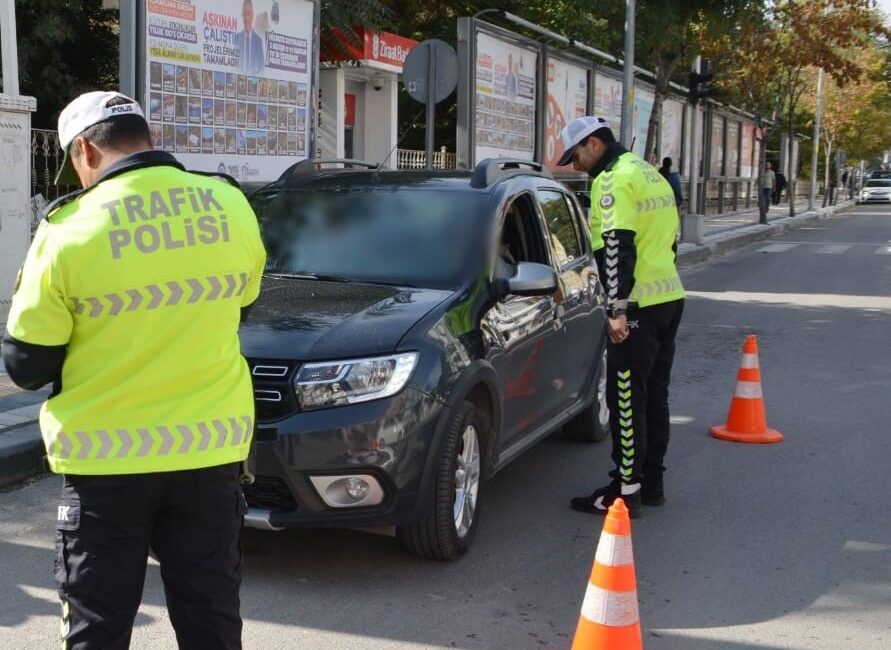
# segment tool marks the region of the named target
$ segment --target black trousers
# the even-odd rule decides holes
[[[683,311],[684,301],[680,300],[628,311],[629,337],[620,344],[608,343],[607,389],[615,468],[609,475],[624,485],[656,485],[662,478],[670,432],[668,399],[670,378],[675,350],[675,340]]]
[[[241,490],[239,466],[233,463],[205,469],[160,473],[113,476],[65,475],[57,518],[55,578],[62,603],[63,648],[74,650],[116,650],[129,648],[133,623],[141,600],[150,547],[159,560],[169,614],[180,649],[240,649],[242,625],[239,609],[239,591],[241,579],[241,529],[246,508]]]

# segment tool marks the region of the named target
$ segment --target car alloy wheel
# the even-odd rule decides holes
[[[458,456],[454,480],[455,486],[454,518],[457,535],[461,539],[466,537],[472,526],[475,515],[480,482],[481,468],[478,436],[475,424],[468,424],[465,428],[462,435],[462,446]]]

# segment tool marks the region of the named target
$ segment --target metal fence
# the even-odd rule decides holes
[[[411,170],[424,169],[426,166],[426,152],[421,150],[415,150],[397,149],[397,169],[404,170]],[[436,169],[456,169],[456,154],[440,150],[442,151],[433,152],[433,167]]]
[[[31,138],[31,197],[39,202],[41,197],[43,201],[47,202],[78,188],[66,186],[56,186],[54,181],[63,161],[63,152],[59,144],[58,131],[52,130],[32,129]]]

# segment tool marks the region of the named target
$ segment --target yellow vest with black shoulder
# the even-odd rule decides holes
[[[195,469],[244,460],[248,452],[253,430],[254,412],[251,378],[237,338],[241,308],[257,298],[266,257],[255,214],[240,190],[219,180],[164,165],[133,169],[104,180],[51,212],[39,228],[25,261],[6,326],[12,337],[31,344],[68,347],[61,378],[61,391],[43,404],[40,423],[51,469],[58,473],[102,475],[142,473]]]
[[[667,180],[652,166],[630,152],[625,152],[593,180],[591,193],[592,211],[591,221],[592,237],[599,236],[614,230],[633,231],[636,256],[633,287],[628,299],[643,308],[680,299],[686,295],[676,268],[674,247],[679,225],[679,216],[673,191]]]

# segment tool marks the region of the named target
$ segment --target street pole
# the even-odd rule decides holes
[[[435,113],[436,65],[436,56],[433,43],[428,43],[428,64],[427,89],[425,148],[426,152],[426,161],[425,168],[429,170],[433,170],[434,129]]]
[[[2,67],[3,83],[2,92],[8,95],[19,96],[19,82],[17,48],[17,37],[14,0],[2,0],[0,7],[0,47],[2,47]]]
[[[631,149],[632,139],[632,126],[634,98],[634,59],[635,37],[635,22],[636,4],[635,0],[626,0],[625,47],[623,66],[623,101],[621,117],[621,130],[620,141],[626,148]]]
[[[824,69],[820,67],[818,78],[816,104],[816,110],[813,141],[811,179],[808,206],[808,211],[813,211],[815,206],[817,183],[817,175],[818,155],[823,104]],[[794,196],[791,200],[794,202]]]

